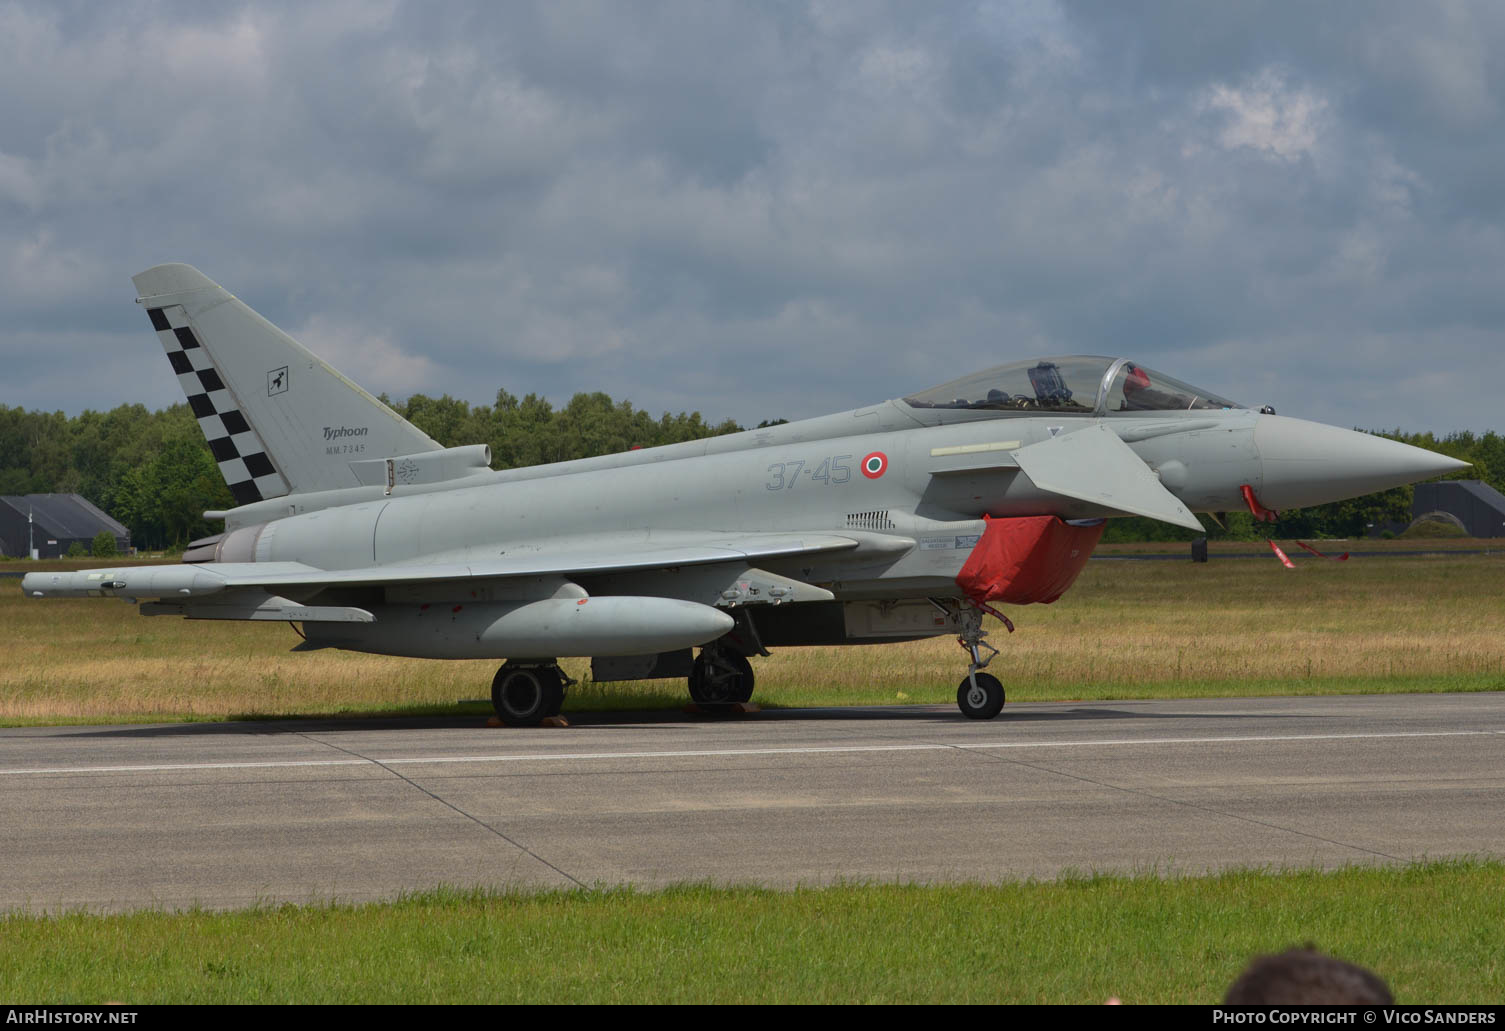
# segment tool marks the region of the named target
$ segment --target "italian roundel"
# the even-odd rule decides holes
[[[889,462],[888,457],[882,452],[873,452],[864,457],[861,463],[861,471],[864,476],[870,479],[876,479],[880,477],[886,472]]]

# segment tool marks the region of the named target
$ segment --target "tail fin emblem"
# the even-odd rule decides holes
[[[288,367],[285,366],[272,370],[267,373],[267,395],[271,396],[285,392],[288,388]]]

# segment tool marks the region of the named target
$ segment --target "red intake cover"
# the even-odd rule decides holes
[[[995,601],[1014,604],[1054,603],[1073,583],[1084,567],[1106,525],[1073,526],[1052,515],[1031,517],[988,519],[983,535],[955,579],[969,598],[978,604]]]

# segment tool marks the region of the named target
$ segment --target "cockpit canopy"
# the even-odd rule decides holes
[[[1248,406],[1217,396],[1125,359],[1094,356],[1069,356],[1012,363],[990,368],[903,399],[911,407],[1030,413],[1044,412],[1089,415],[1109,415],[1157,411],[1244,409]]]

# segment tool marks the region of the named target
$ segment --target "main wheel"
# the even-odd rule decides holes
[[[545,717],[557,715],[561,709],[564,697],[563,683],[556,669],[539,666],[518,666],[507,663],[500,668],[493,681],[492,700],[499,719],[508,726],[538,726]]]
[[[962,713],[969,718],[982,720],[994,718],[999,714],[1005,703],[1005,691],[999,680],[991,675],[980,672],[975,674],[975,687],[972,676],[963,680],[959,686],[957,694],[957,703]]]
[[[689,680],[689,691],[693,701],[703,706],[721,706],[750,701],[754,688],[754,676],[750,663],[744,656],[731,651],[704,648],[693,665]]]

